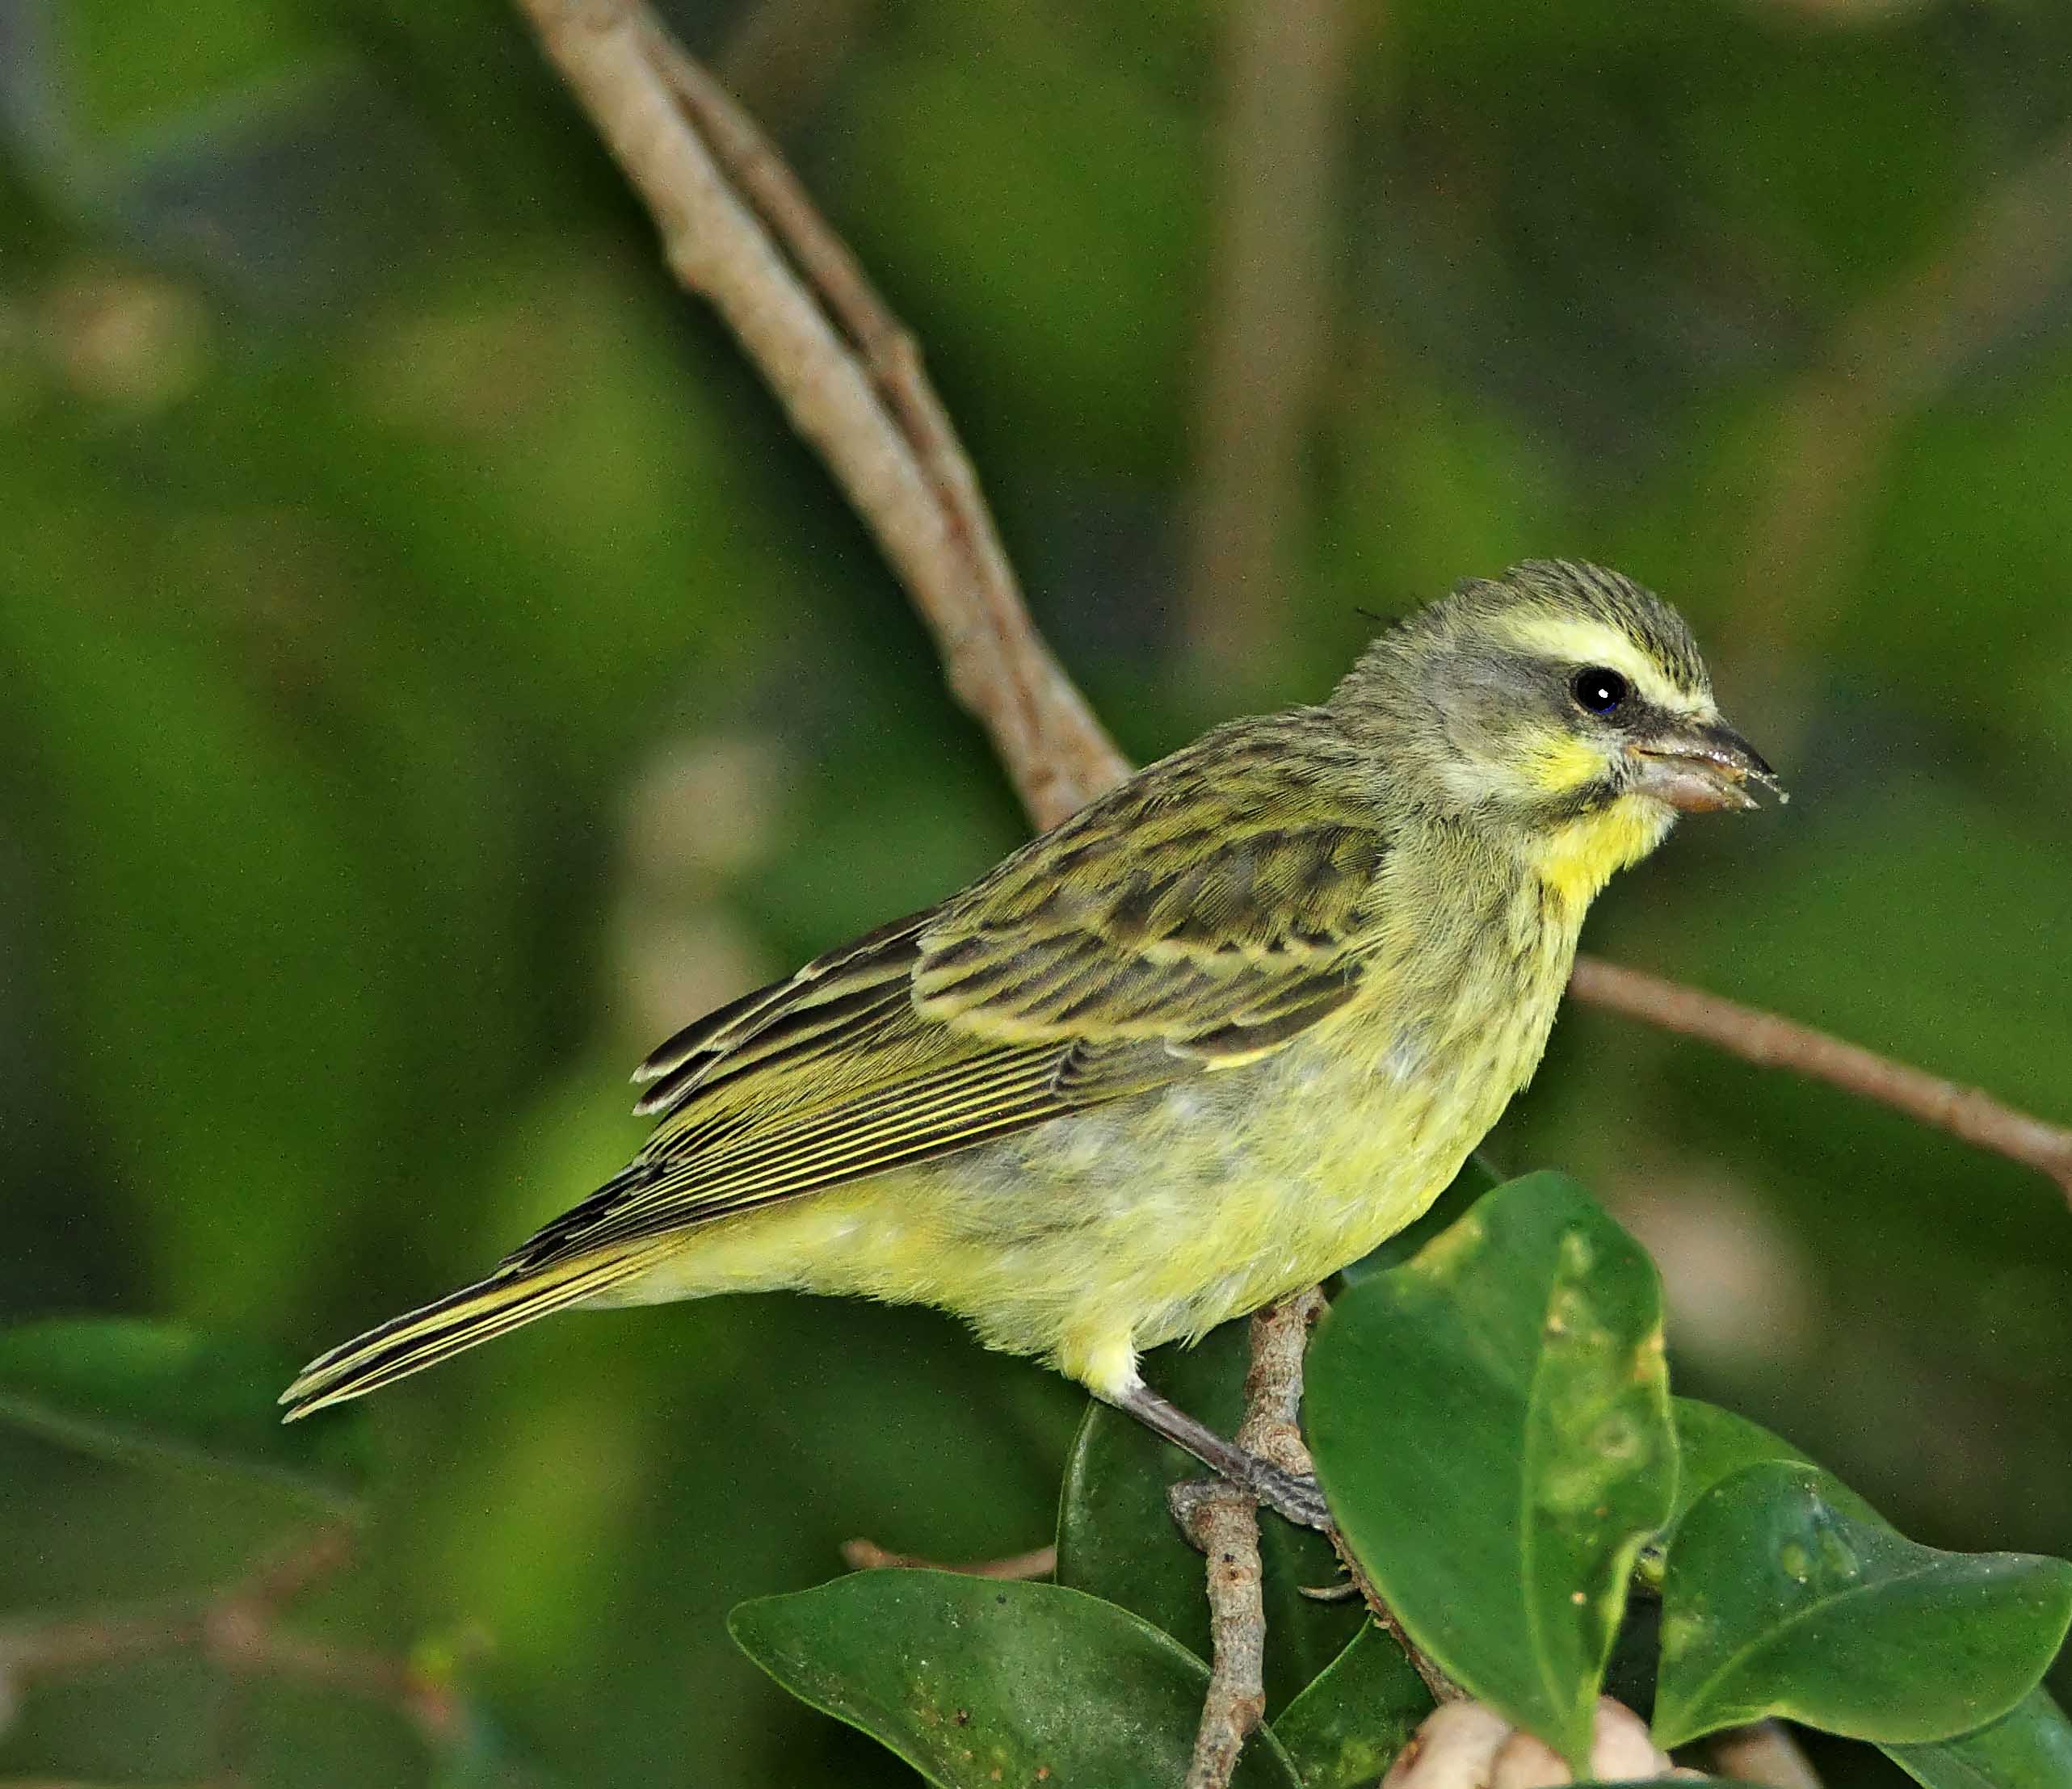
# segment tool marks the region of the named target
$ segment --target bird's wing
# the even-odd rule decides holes
[[[1214,733],[1026,846],[960,896],[864,937],[696,1023],[661,1048],[638,1073],[651,1084],[640,1109],[662,1115],[656,1133],[624,1174],[521,1246],[506,1265],[522,1270],[944,1155],[1095,1104],[1271,1053],[1347,1001],[1361,971],[1352,943],[1385,846],[1370,810],[1317,779],[1305,754],[1272,750],[1257,722],[1234,737]]]

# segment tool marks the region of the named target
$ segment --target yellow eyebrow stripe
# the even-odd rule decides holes
[[[1694,705],[1691,694],[1675,687],[1656,663],[1621,631],[1591,618],[1524,615],[1508,622],[1504,631],[1521,649],[1576,666],[1602,666],[1620,672],[1647,702],[1674,712],[1688,712],[1705,705],[1703,697]]]

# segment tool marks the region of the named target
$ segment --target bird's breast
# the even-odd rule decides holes
[[[1425,912],[1414,950],[1378,946],[1353,1000],[1273,1054],[1048,1123],[950,1157],[907,1178],[899,1204],[926,1223],[926,1251],[876,1269],[865,1260],[872,1225],[860,1226],[843,1289],[927,1299],[967,1312],[995,1343],[1073,1363],[1084,1352],[1191,1337],[1327,1275],[1369,1251],[1427,1210],[1538,1062],[1574,951],[1574,915],[1536,881],[1494,888],[1485,880],[1469,909],[1436,902]]]

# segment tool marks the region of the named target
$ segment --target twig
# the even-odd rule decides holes
[[[1208,326],[1196,425],[1197,481],[1191,533],[1187,612],[1190,643],[1200,666],[1225,685],[1243,676],[1278,632],[1300,584],[1292,549],[1302,536],[1304,439],[1325,357],[1331,313],[1330,246],[1353,9],[1345,0],[1243,0],[1225,10]]]
[[[940,646],[953,691],[985,729],[1036,824],[1050,825],[1126,775],[1127,766],[1030,621],[961,447],[921,369],[917,351],[767,142],[637,0],[516,0],[655,220],[670,267],[686,286],[711,298],[801,432],[819,451],[887,555]],[[2057,1128],[1992,1101],[1952,1100],[1933,1077],[1770,1015],[1585,957],[1578,996],[1615,1009],[1645,1023],[1702,1039],[1745,1059],[1823,1078],[2046,1172],[2072,1190]],[[2060,173],[2056,159],[2045,158],[2035,179],[2040,190]]]
[[[227,1674],[292,1679],[385,1703],[407,1716],[429,1745],[448,1745],[455,1736],[459,1712],[450,1694],[401,1658],[314,1641],[284,1629],[279,1623],[286,1610],[341,1570],[351,1558],[351,1535],[342,1527],[320,1530],[236,1581],[212,1594],[97,1615],[13,1624],[0,1630],[0,1682],[20,1687],[170,1652],[191,1649]]]
[[[711,300],[801,434],[821,455],[885,553],[938,642],[953,692],[988,727],[1011,781],[1040,825],[1061,818],[1125,774],[1126,766],[1031,623],[970,466],[922,368],[918,351],[766,141],[712,80],[635,0],[518,0],[548,52],[654,217],[669,267],[683,285]]]
[[[2072,1130],[2047,1123],[1998,1101],[1982,1090],[1944,1080],[1782,1017],[1633,969],[1589,958],[1578,961],[1570,990],[1578,999],[1710,1044],[1758,1066],[1784,1067],[1880,1103],[2051,1177],[2072,1197]]]
[[[852,1569],[910,1569],[938,1570],[1002,1581],[1040,1580],[1053,1575],[1057,1558],[1056,1546],[1048,1545],[1002,1558],[963,1563],[944,1563],[919,1556],[887,1550],[869,1539],[858,1538],[843,1543],[840,1550],[844,1560]]]
[[[1418,1647],[1398,1620],[1335,1527],[1328,1535],[1343,1567],[1372,1619],[1397,1643],[1435,1701],[1441,1705],[1471,1699],[1467,1692]]]
[[[1170,1497],[1174,1514],[1187,1539],[1204,1554],[1212,1637],[1212,1670],[1186,1784],[1187,1789],[1227,1789],[1245,1742],[1264,1716],[1263,1665],[1266,1627],[1257,1505],[1246,1493],[1223,1480],[1213,1478],[1175,1485]],[[1240,1446],[1292,1472],[1306,1476],[1312,1466],[1298,1427],[1308,1329],[1326,1308],[1322,1294],[1313,1287],[1255,1315],[1250,1328],[1250,1361],[1245,1384],[1245,1412],[1236,1438]]]
[[[1211,1634],[1211,1669],[1184,1789],[1228,1789],[1246,1741],[1263,1718],[1265,1624],[1259,1521],[1256,1506],[1243,1492],[1221,1480],[1190,1481],[1174,1487],[1170,1506],[1184,1535],[1204,1555]]]
[[[1769,671],[1793,658],[1793,643],[1831,620],[1866,510],[1902,422],[1940,392],[1970,359],[2019,332],[2060,290],[2072,250],[2072,135],[2061,135],[2013,173],[1992,183],[1936,251],[1847,315],[1824,361],[1793,388],[1784,408],[1767,490],[1759,498],[1738,577],[1737,630],[1725,644],[1731,664]]]

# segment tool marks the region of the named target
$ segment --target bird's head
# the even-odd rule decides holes
[[[1381,636],[1335,691],[1330,705],[1351,737],[1375,748],[1389,783],[1415,804],[1503,835],[1561,880],[1594,888],[1659,843],[1680,813],[1755,808],[1758,790],[1783,795],[1768,765],[1720,716],[1697,646],[1683,619],[1651,593],[1614,571],[1569,561],[1527,561],[1493,581],[1470,581]]]

